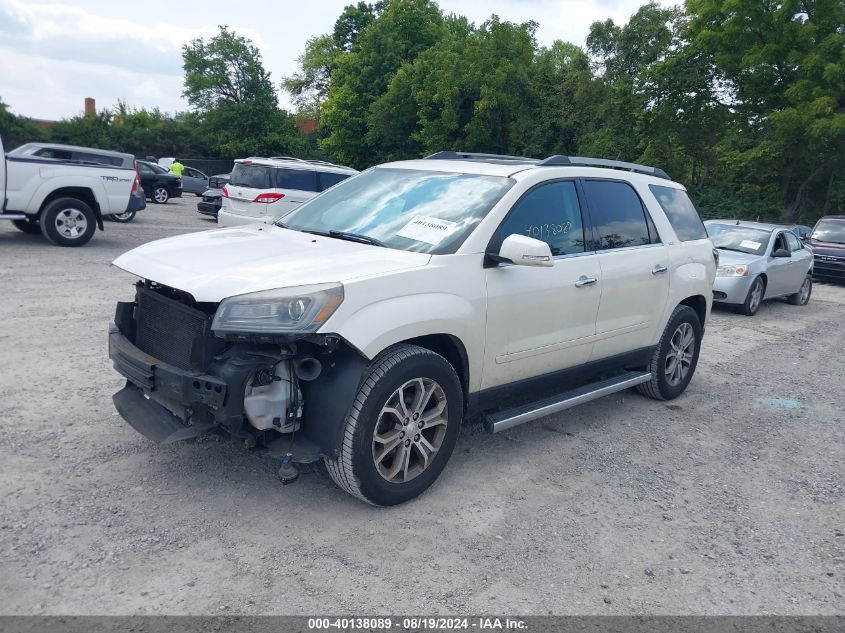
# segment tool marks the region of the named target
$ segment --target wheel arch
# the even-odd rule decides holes
[[[452,365],[460,380],[463,392],[465,407],[468,398],[469,388],[469,359],[465,346],[458,336],[444,333],[436,333],[407,339],[394,344],[412,344],[432,351],[442,356]]]
[[[100,205],[93,190],[87,187],[68,186],[58,188],[50,192],[43,200],[39,208],[38,217],[39,217],[48,204],[59,198],[68,197],[79,199],[87,204],[94,212],[98,228],[104,230]]]
[[[707,315],[707,301],[705,297],[701,295],[695,295],[684,298],[678,305],[685,305],[693,309],[696,313],[703,328]]]

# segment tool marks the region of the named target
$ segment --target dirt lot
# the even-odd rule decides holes
[[[418,500],[393,509],[370,508],[338,490],[321,467],[306,472],[294,486],[280,486],[272,461],[216,438],[160,448],[136,433],[115,414],[110,397],[123,383],[106,356],[107,328],[117,300],[132,297],[132,277],[108,265],[116,255],[152,239],[215,226],[194,212],[196,197],[148,208],[130,225],[109,224],[83,249],[60,249],[0,224],[0,399],[3,421],[0,437],[0,612],[7,614],[258,613],[289,614],[342,613],[683,614],[832,614],[845,612],[845,424],[843,406],[845,286],[818,284],[807,308],[776,301],[765,304],[754,319],[716,309],[708,327],[698,371],[686,395],[671,403],[657,403],[627,392],[491,437],[477,425],[466,426],[449,466],[437,484]]]

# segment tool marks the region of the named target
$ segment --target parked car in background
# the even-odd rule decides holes
[[[103,231],[103,217],[115,214],[133,213],[144,207],[145,202],[139,191],[139,180],[132,155],[84,147],[36,143],[26,144],[5,155],[0,141],[0,219],[10,220],[17,229],[30,234],[42,234],[50,243],[60,246],[81,246],[89,241],[98,227]]]
[[[146,195],[144,189],[139,185],[136,190],[131,193],[132,201],[126,211],[122,213],[108,214],[102,216],[111,221],[122,223],[128,223],[134,220],[137,212],[146,208]]]
[[[225,174],[220,174],[209,177],[209,188],[217,189],[221,189],[228,183],[230,179],[231,173]]]
[[[209,177],[202,172],[192,167],[185,166],[183,171],[182,180],[182,191],[200,196],[209,188]]]
[[[223,204],[218,215],[218,223],[222,226],[234,226],[260,221],[272,221],[283,217],[303,203],[323,191],[359,172],[351,168],[320,161],[309,161],[286,157],[271,158],[251,158],[237,160],[228,183],[223,189]]]
[[[789,229],[798,236],[802,241],[808,239],[810,234],[812,233],[813,228],[805,225],[791,225]]]
[[[752,222],[711,220],[704,223],[709,234],[720,255],[718,269],[713,291],[714,301],[736,306],[741,313],[751,317],[757,312],[763,300],[785,296],[792,305],[804,305],[809,301],[812,289],[813,253],[803,245],[795,233],[783,226]]]
[[[160,204],[166,203],[170,198],[181,197],[182,193],[182,182],[180,178],[172,174],[165,168],[157,164],[139,160],[136,161],[141,182],[147,196],[154,202]]]
[[[202,199],[197,205],[197,211],[201,214],[216,218],[222,205],[222,191],[219,189],[208,189],[202,194]]]
[[[845,216],[841,215],[823,216],[816,224],[808,238],[807,245],[811,247],[814,255],[814,273],[815,277],[845,280]]]

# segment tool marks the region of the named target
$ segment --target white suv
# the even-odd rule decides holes
[[[233,226],[262,221],[272,221],[283,217],[303,203],[323,191],[357,173],[354,169],[321,161],[310,161],[289,157],[240,159],[236,161],[229,182],[222,190],[223,195],[222,206],[218,214],[218,225],[223,226]]]
[[[394,505],[419,495],[439,476],[452,452],[464,417],[480,415],[492,433],[632,386],[653,399],[673,399],[685,390],[695,371],[705,323],[711,308],[717,256],[686,191],[658,169],[613,161],[557,156],[542,160],[442,152],[426,159],[391,163],[372,168],[304,204],[274,225],[262,224],[175,237],[142,246],[115,259],[115,265],[140,277],[133,300],[119,303],[110,337],[110,356],[128,383],[113,399],[127,423],[157,442],[172,442],[215,430],[251,447],[266,447],[283,461],[279,477],[295,478],[293,463],[324,460],[333,479],[345,490],[374,505]]]

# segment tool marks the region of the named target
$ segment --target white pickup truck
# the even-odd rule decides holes
[[[90,241],[96,226],[103,230],[103,216],[116,216],[140,210],[145,207],[145,198],[140,188],[133,155],[89,148],[54,144],[28,143],[5,155],[0,164],[0,219],[11,220],[16,227],[25,233],[42,234],[55,246],[80,246]],[[0,154],[4,148],[0,140]]]

